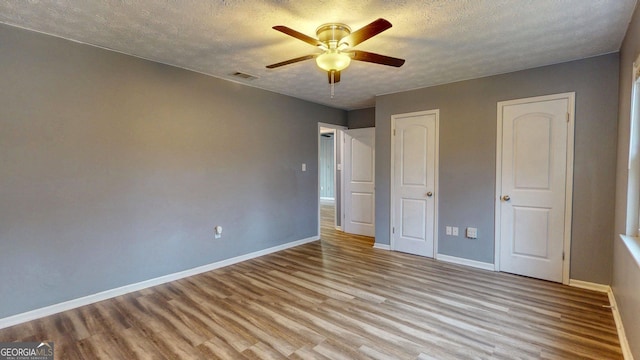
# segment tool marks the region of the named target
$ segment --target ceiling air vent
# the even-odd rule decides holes
[[[235,71],[237,72],[232,73],[231,75],[235,77],[245,80],[251,81],[257,79],[259,78],[257,76]]]

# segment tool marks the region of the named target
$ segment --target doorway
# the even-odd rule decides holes
[[[496,222],[495,257],[497,270],[567,284],[569,279],[572,203],[575,92],[498,102],[496,188]]]
[[[342,230],[341,220],[343,211],[342,190],[342,147],[343,131],[346,127],[331,124],[319,123],[318,126],[318,234],[321,235],[323,226],[330,226],[338,230]]]

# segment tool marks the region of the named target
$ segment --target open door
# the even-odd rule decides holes
[[[344,201],[345,209],[343,226],[344,232],[355,234],[375,237],[375,181],[375,128],[344,130]]]

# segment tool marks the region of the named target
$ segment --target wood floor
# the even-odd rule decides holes
[[[621,352],[612,315],[606,295],[538,280],[458,266],[409,255],[372,248],[373,238],[346,235],[333,229],[331,209],[323,210],[322,240],[220,269],[1,330],[0,341],[54,341],[57,359],[411,359],[622,359]]]

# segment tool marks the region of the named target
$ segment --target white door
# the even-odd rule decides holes
[[[397,115],[392,116],[392,147],[393,151],[392,166],[392,212],[393,216],[391,249],[395,250],[430,257],[434,257],[434,243],[436,235],[437,171],[438,110],[425,112]]]
[[[348,233],[370,236],[375,236],[375,227],[374,223],[375,213],[374,209],[375,199],[375,128],[364,128],[344,131],[344,167],[345,187],[344,191],[345,197],[344,231]]]
[[[563,283],[565,265],[564,256],[570,238],[571,178],[572,166],[574,93],[510,101],[498,103],[499,142],[501,146],[498,150],[498,169],[502,172],[498,175],[497,204],[497,224],[499,249],[498,260],[498,270]]]

